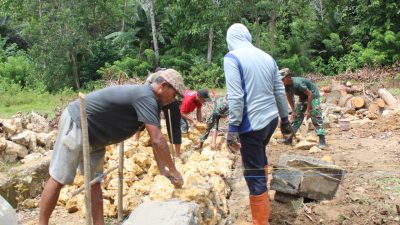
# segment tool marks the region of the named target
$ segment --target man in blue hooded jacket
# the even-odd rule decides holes
[[[252,45],[252,38],[247,28],[241,24],[234,24],[228,29],[226,40],[230,51],[224,56],[224,70],[227,90],[229,113],[229,123],[227,139],[228,146],[234,146],[238,139],[240,142],[240,149],[244,172],[245,179],[250,193],[250,207],[252,215],[253,225],[268,225],[269,216],[271,212],[269,198],[267,190],[267,171],[268,161],[265,148],[278,124],[278,117],[280,116],[282,133],[291,134],[291,128],[288,118],[288,104],[286,98],[284,86],[280,78],[278,66],[273,58],[268,54]]]

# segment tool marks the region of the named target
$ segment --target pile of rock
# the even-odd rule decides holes
[[[188,135],[184,137],[181,149],[183,152],[181,158],[174,157],[177,169],[181,172],[185,183],[182,189],[176,189],[166,177],[160,175],[156,163],[153,158],[153,151],[149,144],[149,138],[145,131],[139,143],[129,140],[125,141],[124,179],[123,184],[124,195],[123,200],[125,216],[143,202],[158,201],[167,201],[171,199],[179,199],[184,201],[193,202],[197,205],[199,224],[212,225],[218,224],[219,221],[228,214],[227,198],[231,191],[225,180],[232,178],[234,155],[229,152],[224,141],[219,137],[218,143],[221,143],[217,151],[212,151],[208,146],[206,142],[202,151],[193,151],[193,142],[198,142],[199,135],[197,130],[191,130]],[[106,176],[103,183],[104,189],[104,208],[105,216],[117,217],[117,200],[118,178],[117,170]],[[71,193],[79,187],[83,186],[83,176],[77,176],[74,185],[68,186],[62,190],[58,204],[65,205],[68,212],[78,212],[83,218],[84,214],[84,197],[83,193],[71,198]],[[105,165],[105,170],[115,167],[118,163],[118,151],[117,146],[110,146],[106,148]],[[166,134],[166,130],[162,131]]]
[[[39,158],[48,153],[48,149],[52,149],[56,138],[56,130],[50,130],[49,121],[40,115],[32,111],[29,115],[25,116],[21,114],[14,115],[11,119],[0,119],[0,158],[6,162],[14,162],[19,159],[26,160]]]

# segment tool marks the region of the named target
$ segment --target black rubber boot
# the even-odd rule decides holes
[[[292,145],[293,139],[293,135],[291,135],[287,138],[278,139],[277,141],[278,143],[288,145]]]
[[[326,144],[325,137],[324,135],[319,135],[319,146],[317,146],[321,149],[325,149],[326,148]]]

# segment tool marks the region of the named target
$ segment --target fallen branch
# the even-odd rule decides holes
[[[309,215],[306,213],[303,214],[311,221],[314,222],[313,218]]]
[[[363,93],[366,99],[367,99],[371,102],[374,100],[372,99],[366,94],[364,82],[362,86],[363,92]]]
[[[360,215],[354,210],[351,211],[357,216],[360,217]]]

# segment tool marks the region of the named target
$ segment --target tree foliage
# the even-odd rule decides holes
[[[51,91],[56,91],[66,87],[80,88],[89,86],[99,79],[107,79],[123,75],[129,77],[144,77],[156,69],[157,65],[154,40],[157,41],[160,67],[173,67],[182,73],[187,84],[194,89],[201,86],[220,87],[224,85],[222,65],[223,56],[228,52],[225,37],[227,28],[233,23],[238,22],[245,24],[252,33],[254,45],[273,55],[280,67],[289,67],[298,74],[313,72],[325,75],[331,75],[348,70],[353,70],[366,66],[392,66],[400,59],[400,12],[397,0],[334,0],[330,1],[316,0],[156,0],[74,0],[69,1],[53,0],[0,0],[0,79],[8,79],[23,86],[44,86]],[[153,40],[149,1],[153,3],[154,19],[157,31]]]

